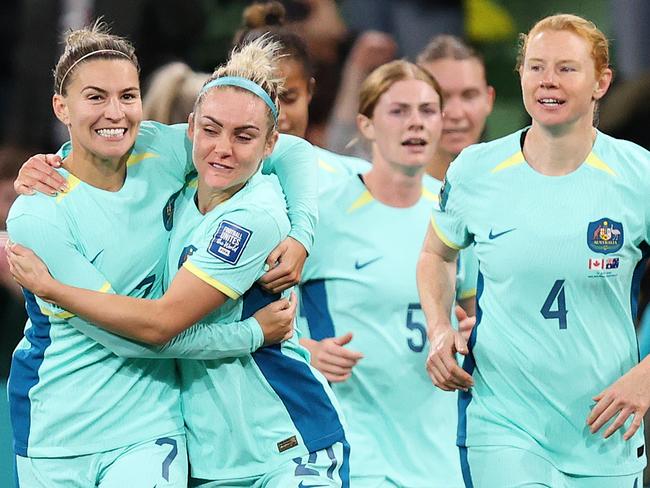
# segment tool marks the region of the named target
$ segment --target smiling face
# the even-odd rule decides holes
[[[478,142],[484,129],[487,117],[491,113],[494,100],[494,89],[486,83],[485,70],[481,62],[475,58],[459,59],[447,58],[442,58],[424,63],[423,67],[433,75],[441,86],[444,101],[445,101],[442,136],[440,140],[439,151],[447,154],[449,159],[456,157],[465,147]]]
[[[535,124],[551,128],[564,128],[579,124],[592,126],[595,102],[604,96],[611,82],[612,72],[607,68],[601,73],[596,73],[595,63],[591,53],[591,46],[587,41],[575,33],[564,30],[544,30],[535,34],[528,40],[524,60],[520,70],[521,82],[524,105]]]
[[[92,59],[77,66],[70,75],[71,81],[67,84],[66,95],[55,94],[53,98],[53,107],[56,115],[69,129],[75,158],[110,160],[118,160],[126,155],[134,144],[142,117],[142,107],[138,73],[136,67],[127,59]]]
[[[361,133],[373,143],[373,162],[382,161],[404,169],[418,169],[426,167],[433,157],[441,134],[442,126],[441,104],[439,95],[429,83],[414,78],[395,82],[379,98],[371,118],[358,114],[358,123]]]
[[[198,173],[201,185],[205,185],[213,190],[224,191],[232,189],[236,191],[244,185],[258,169],[261,161],[271,153],[277,137],[277,132],[269,127],[268,108],[260,98],[250,92],[230,87],[211,88],[204,96],[195,113],[190,115],[188,133],[193,142],[193,160]]]

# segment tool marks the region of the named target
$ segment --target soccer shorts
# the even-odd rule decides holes
[[[60,458],[37,458],[16,456],[17,484],[18,488],[86,488],[90,487],[107,488],[141,487],[172,488],[183,488],[187,486],[188,468],[185,435],[176,435],[136,444],[126,447],[100,453]]]
[[[285,488],[289,487],[304,488],[349,488],[349,446],[345,443],[338,442],[327,448],[311,453],[303,457],[298,457],[283,463],[276,468],[263,475],[237,480],[207,480],[192,478],[189,486],[193,488]]]
[[[521,448],[506,446],[479,446],[481,447],[460,448],[461,466],[466,488],[473,488],[634,488],[642,488],[642,472],[621,476],[577,476],[561,472],[550,462],[538,455]]]

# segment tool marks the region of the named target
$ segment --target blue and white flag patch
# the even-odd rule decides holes
[[[229,264],[234,265],[238,262],[253,232],[230,221],[224,220],[220,224],[211,241],[207,249],[208,253],[216,257]]]

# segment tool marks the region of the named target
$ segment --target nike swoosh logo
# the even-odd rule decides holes
[[[491,229],[488,237],[491,240],[493,240],[497,238],[513,231],[517,229],[515,228],[514,228],[495,234],[494,235]]]
[[[90,263],[93,264],[97,259],[104,251],[104,249],[100,251],[99,251],[95,257],[90,260]]]
[[[305,485],[303,481],[301,481],[298,486],[298,488],[313,488],[322,487],[326,487],[327,485],[320,484],[316,485]]]
[[[359,263],[358,259],[355,263],[355,269],[358,270],[359,270],[381,259],[381,256],[370,260],[363,263]]]

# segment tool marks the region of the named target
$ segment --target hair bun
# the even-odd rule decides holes
[[[256,3],[246,8],[243,14],[243,21],[246,28],[251,30],[271,26],[281,26],[284,24],[286,12],[284,6],[279,2],[274,0],[269,2],[260,3]]]

